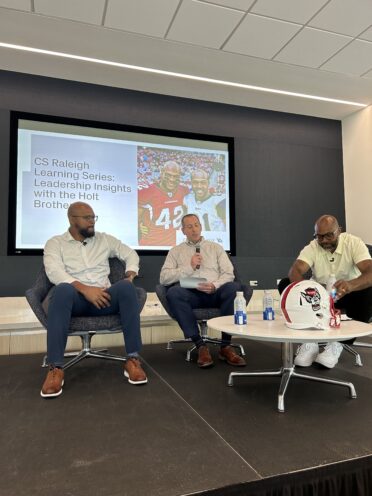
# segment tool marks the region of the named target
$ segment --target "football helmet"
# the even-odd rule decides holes
[[[281,309],[287,326],[294,329],[325,329],[336,328],[340,326],[341,318],[340,311],[335,309],[333,300],[322,285],[312,280],[303,280],[305,281],[295,282],[286,287],[281,296]]]

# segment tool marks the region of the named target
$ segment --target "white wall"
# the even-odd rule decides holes
[[[342,120],[343,159],[344,171],[345,196],[346,230],[351,233],[361,237],[367,244],[372,244],[372,105],[362,110],[352,114]]]

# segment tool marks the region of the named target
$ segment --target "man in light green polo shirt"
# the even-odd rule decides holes
[[[288,282],[297,282],[303,280],[306,273],[311,269],[312,273],[312,279],[326,286],[331,274],[335,276],[336,281],[333,286],[336,292],[335,307],[344,310],[349,317],[364,322],[372,322],[372,261],[367,247],[361,239],[348,233],[341,233],[341,228],[336,218],[330,215],[323,215],[316,222],[315,226],[314,239],[300,253],[290,269]],[[299,349],[295,359],[295,364],[301,366],[310,366],[314,361],[328,368],[333,368],[337,363],[343,348],[341,344],[337,342],[327,344],[323,352],[319,354],[319,346],[315,343],[304,343]]]

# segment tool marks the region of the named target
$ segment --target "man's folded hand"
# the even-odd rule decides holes
[[[110,295],[105,288],[102,288],[90,286],[86,286],[82,292],[83,296],[91,303],[97,308],[102,308],[109,307],[110,305],[111,296]]]

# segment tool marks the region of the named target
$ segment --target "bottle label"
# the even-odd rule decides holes
[[[236,325],[245,325],[247,322],[247,316],[246,312],[242,311],[236,311],[234,315],[234,321]]]
[[[269,307],[263,311],[263,320],[275,320],[275,314],[273,309]]]
[[[330,294],[331,298],[335,301],[336,300],[337,292],[336,288],[332,288],[330,292]]]

